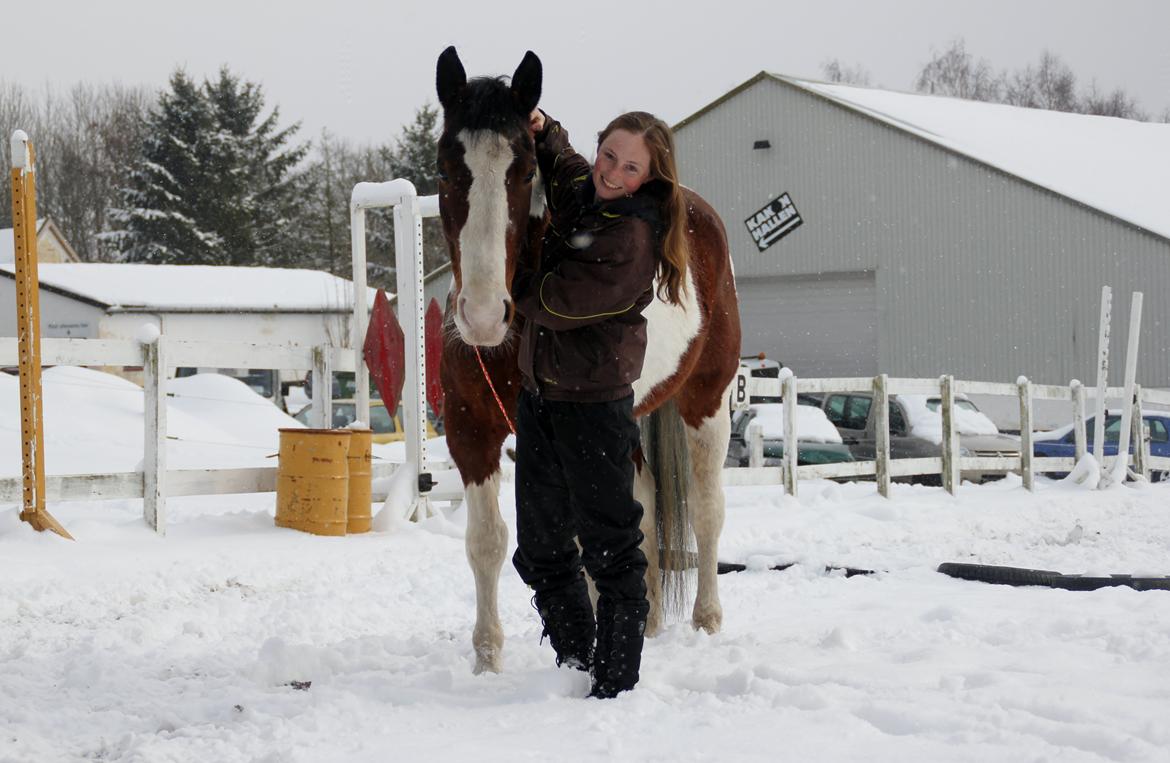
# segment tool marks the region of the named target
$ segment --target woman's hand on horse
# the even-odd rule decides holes
[[[530,134],[534,137],[544,128],[545,122],[545,116],[541,110],[538,108],[533,110],[529,117],[528,128]]]

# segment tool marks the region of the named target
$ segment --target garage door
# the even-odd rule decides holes
[[[743,332],[741,354],[746,355],[762,351],[803,377],[871,376],[877,374],[877,317],[875,273],[867,272],[742,280],[737,283]]]

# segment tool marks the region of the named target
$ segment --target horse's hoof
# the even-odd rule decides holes
[[[473,675],[479,675],[488,672],[497,674],[502,672],[502,660],[498,652],[494,651],[490,653],[477,653],[475,665],[473,669]]]
[[[722,615],[721,608],[703,612],[696,610],[693,615],[692,623],[695,630],[703,630],[709,634],[714,634],[720,632],[722,621]]]

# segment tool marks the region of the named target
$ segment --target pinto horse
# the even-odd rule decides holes
[[[501,444],[510,430],[520,386],[517,351],[523,317],[514,312],[509,287],[518,261],[536,264],[547,221],[528,118],[540,99],[543,66],[532,52],[527,53],[511,79],[482,77],[469,80],[453,46],[437,59],[437,91],[444,117],[438,148],[440,214],[455,281],[447,305],[441,371],[448,447],[464,482],[467,511],[466,551],[476,582],[477,616],[473,634],[476,673],[501,670],[503,637],[498,611],[498,579],[507,548],[507,530],[498,508]],[[635,456],[635,495],[645,509],[642,523],[650,613],[646,631],[651,636],[661,627],[664,601],[680,602],[688,560],[697,556],[697,590],[692,616],[693,626],[714,634],[721,627],[722,611],[717,589],[717,546],[725,512],[721,476],[729,438],[728,390],[738,367],[740,332],[737,300],[724,227],[712,207],[688,189],[689,267],[681,306],[656,299],[646,308],[648,346],[641,378],[634,384],[635,414],[643,428],[643,447]],[[697,555],[686,551],[690,530],[694,533]]]

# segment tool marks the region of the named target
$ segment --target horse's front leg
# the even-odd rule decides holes
[[[478,674],[487,671],[499,673],[502,668],[503,633],[498,610],[498,583],[507,548],[507,528],[500,515],[498,497],[500,475],[498,469],[484,481],[465,485],[465,501],[467,508],[467,526],[465,541],[467,557],[475,579],[476,595],[476,619],[472,639],[476,657],[474,672]]]
[[[718,543],[724,520],[725,502],[721,478],[730,435],[730,419],[721,408],[712,417],[702,420],[697,428],[686,427],[686,431],[692,472],[692,492],[690,496],[690,516],[698,553],[698,582],[692,622],[696,629],[701,628],[709,633],[719,632],[722,622],[722,610],[718,593]]]

